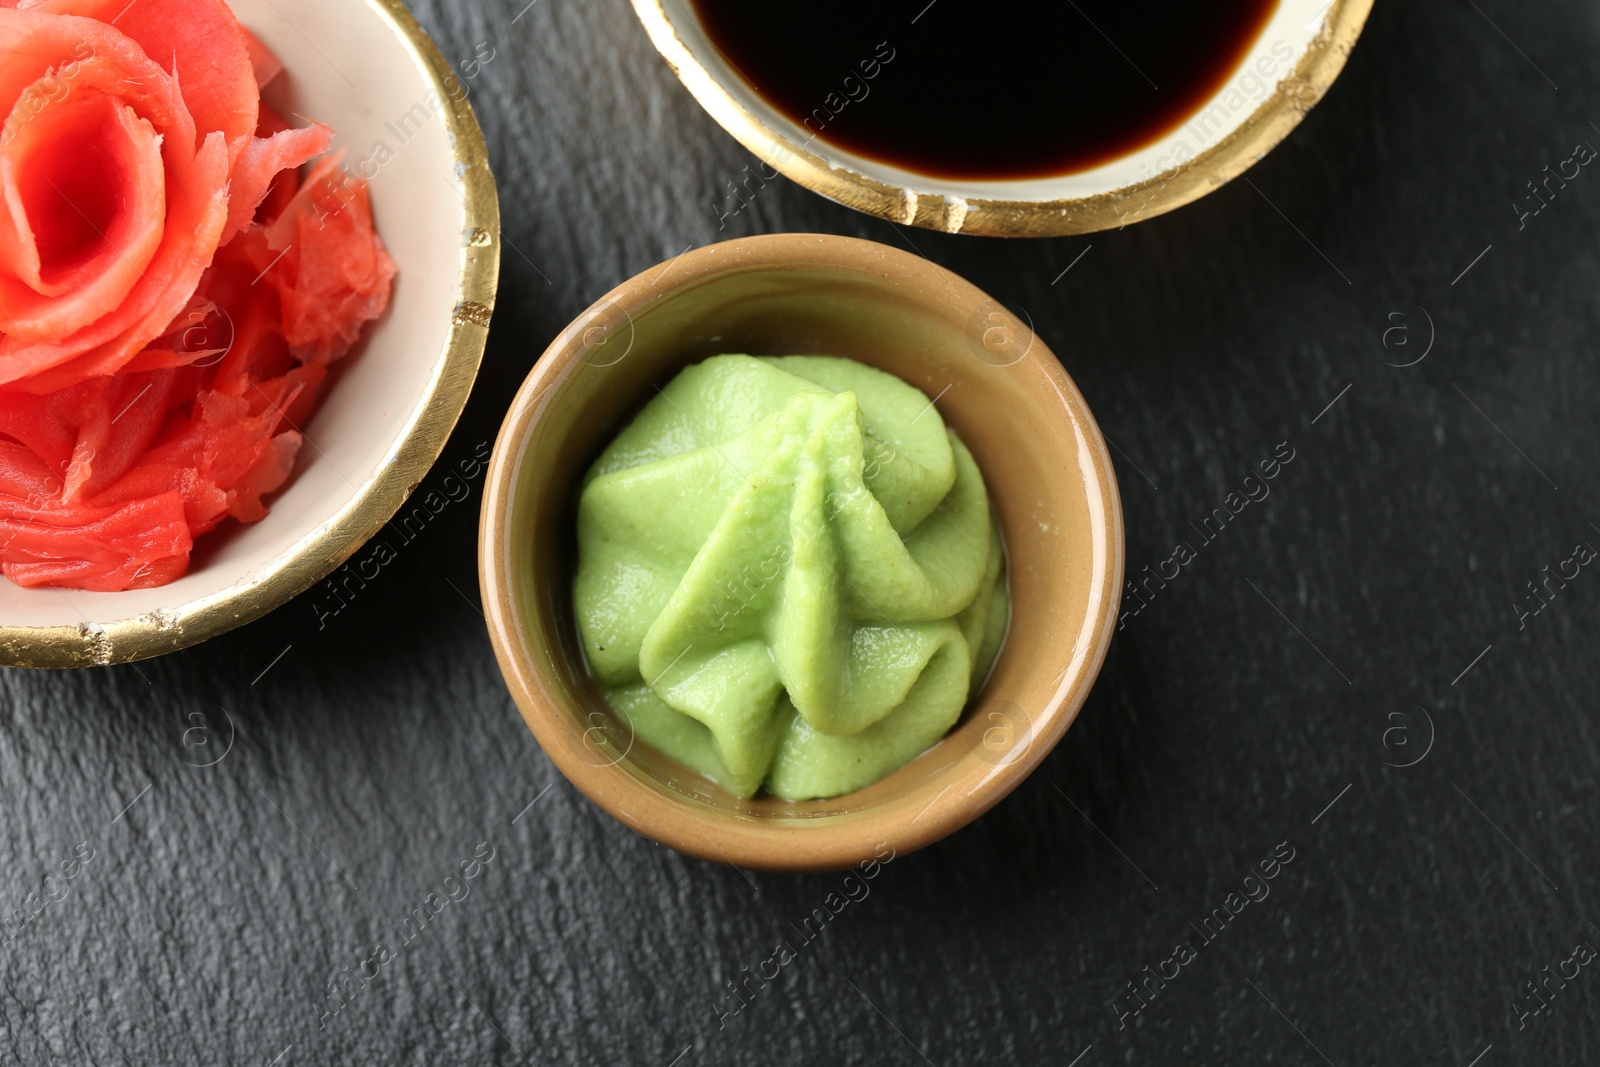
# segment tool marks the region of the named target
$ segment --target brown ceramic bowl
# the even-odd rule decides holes
[[[489,633],[509,688],[540,745],[571,782],[631,829],[683,852],[740,867],[789,870],[834,869],[923,847],[975,819],[1017,786],[1061,738],[1086,698],[1112,636],[1125,561],[1121,509],[1107,448],[1080,394],[1048,348],[1004,308],[967,282],[924,259],[874,243],[834,236],[778,235],[753,237],[697,249],[630,279],[597,302],[554,340],[517,394],[496,443],[487,479],[480,538],[480,577]],[[723,353],[844,355],[891,372],[924,390],[973,452],[989,486],[1008,553],[1013,621],[995,669],[952,733],[923,755],[869,788],[832,799],[795,803],[764,797],[743,801],[636,741],[588,676],[574,621],[575,501],[582,475],[602,449],[658,387],[691,362]]]

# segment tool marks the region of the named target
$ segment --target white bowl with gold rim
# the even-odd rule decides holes
[[[369,177],[376,226],[398,268],[390,308],[366,328],[360,345],[338,368],[313,417],[300,428],[306,437],[289,483],[268,498],[269,515],[250,526],[228,521],[197,540],[189,573],[162,587],[112,592],[20,587],[0,578],[0,666],[56,668],[127,662],[165,653],[209,639],[271,611],[333,571],[390,520],[438,457],[469,395],[481,359],[498,277],[499,213],[484,142],[469,103],[471,73],[485,56],[443,57],[400,0],[229,0],[238,19],[284,62],[287,74],[268,85],[262,96],[283,114],[308,115],[334,128],[334,147],[346,149],[346,164]]]
[[[1288,135],[1337,78],[1368,17],[1373,0],[1281,0],[1244,57],[1220,89],[1173,130],[1141,148],[1086,171],[1053,177],[979,181],[943,180],[859,155],[811,134],[762,97],[710,40],[690,0],[631,0],[652,41],[696,100],[729,132],[770,167],[810,189],[847,206],[894,222],[950,232],[994,236],[1055,236],[1116,228],[1158,215],[1195,200],[1244,172]]]

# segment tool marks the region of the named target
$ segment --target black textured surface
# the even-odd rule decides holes
[[[1380,3],[1343,79],[1291,139],[1242,180],[1169,217],[1090,237],[1014,244],[895,230],[776,180],[735,213],[726,187],[753,161],[678,87],[622,0],[537,0],[429,1],[418,12],[453,61],[496,50],[472,84],[502,190],[508,248],[483,377],[443,462],[455,466],[492,438],[509,397],[547,341],[593,298],[637,270],[723,236],[778,230],[836,231],[914,248],[1026,312],[1067,364],[1117,447],[1132,573],[1155,567],[1283,441],[1295,451],[1264,501],[1251,504],[1129,620],[1076,727],[1033,777],[981,822],[926,851],[896,859],[736,1015],[725,982],[757,969],[843,877],[747,875],[680,857],[631,834],[559,780],[504,692],[477,610],[474,551],[480,481],[322,627],[313,591],[257,624],[183,654],[109,670],[0,676],[0,912],[18,908],[82,843],[93,855],[26,926],[0,936],[0,1061],[19,1064],[1020,1063],[1579,1064],[1600,1060],[1600,967],[1582,966],[1541,1011],[1524,984],[1600,941],[1596,711],[1600,573],[1587,566],[1538,614],[1519,620],[1514,604],[1596,530],[1600,173],[1589,166],[1519,230],[1523,185],[1600,135],[1600,14],[1586,1]],[[494,859],[326,1025],[327,991],[483,842]],[[1295,856],[1211,944],[1192,929],[1284,841]],[[1187,939],[1199,954],[1135,1016],[1126,986]],[[945,0],[918,27],[942,33],[977,16]]]

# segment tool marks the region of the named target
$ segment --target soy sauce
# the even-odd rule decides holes
[[[863,157],[946,180],[1002,180],[1065,175],[1091,169],[1161,140],[1197,115],[1204,105],[1235,78],[1228,104],[1235,113],[1261,99],[1289,69],[1290,49],[1283,43],[1248,68],[1239,69],[1275,9],[1278,0],[801,0],[693,0],[709,40],[756,92],[808,133]],[[1212,109],[1210,126],[1219,133],[1223,118]],[[1191,140],[1209,139],[1202,129]]]

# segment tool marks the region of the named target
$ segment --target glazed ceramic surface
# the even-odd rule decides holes
[[[1024,324],[967,282],[919,257],[873,243],[830,235],[757,236],[695,250],[648,270],[602,298],[552,342],[514,401],[493,452],[481,521],[480,575],[491,640],[513,695],[544,750],[573,783],[631,828],[684,852],[741,867],[808,869],[839,867],[871,857],[882,843],[904,853],[944,836],[988,809],[1024,778],[1062,736],[1086,696],[1110,641],[1124,562],[1120,503],[1104,441],[1078,392],[1053,354]],[[952,733],[927,753],[867,789],[823,801],[741,800],[636,742],[626,721],[612,713],[586,671],[572,617],[575,502],[580,479],[594,458],[646,399],[689,362],[723,353],[844,355],[893,373],[923,390],[972,450],[987,483],[1006,543],[1013,605],[1010,631],[993,673]]]
[[[33,667],[66,667],[136,660],[197,643],[269,612],[334,569],[390,518],[437,457],[468,395],[481,358],[498,271],[498,211],[493,180],[465,84],[458,79],[399,0],[329,3],[324,0],[237,0],[233,6],[241,21],[281,58],[287,70],[263,95],[283,114],[312,117],[333,127],[347,166],[370,174],[376,225],[398,268],[391,305],[334,373],[315,416],[301,428],[306,439],[289,482],[269,499],[270,515],[252,526],[229,521],[197,542],[189,574],[164,587],[113,593],[19,588],[0,579],[0,664]]]
[[[1176,130],[1137,151],[1085,172],[1057,177],[1011,181],[955,182],[925,176],[848,152],[808,132],[770,105],[740,76],[705,34],[691,4],[677,0],[632,0],[654,44],[685,85],[713,117],[766,164],[807,187],[851,207],[895,222],[951,232],[1003,236],[1050,236],[1116,228],[1150,218],[1190,202],[1243,173],[1286,137],[1335,81],[1364,25],[1373,0],[1283,0],[1231,77]],[[1003,40],[976,46],[1004,49]],[[1026,27],[1008,27],[1006,32],[1026,32]]]

